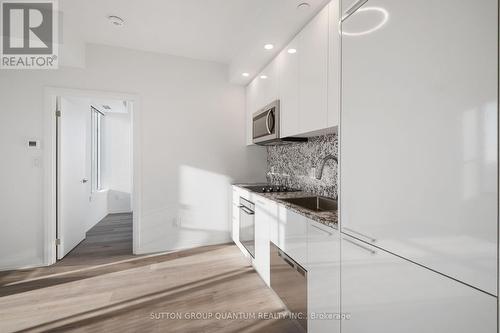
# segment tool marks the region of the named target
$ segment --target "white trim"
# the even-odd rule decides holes
[[[55,163],[56,157],[56,130],[55,101],[57,96],[106,99],[118,99],[128,101],[133,103],[128,103],[132,118],[132,127],[133,147],[132,151],[133,167],[132,181],[133,187],[132,191],[133,227],[133,254],[140,253],[140,230],[142,198],[142,170],[141,147],[142,141],[141,130],[140,97],[135,94],[75,89],[60,88],[56,87],[44,87],[44,136],[43,150],[44,168],[44,174],[43,191],[44,195],[43,204],[44,211],[43,215],[44,223],[44,264],[49,265],[56,263],[55,238],[56,210],[56,167]]]

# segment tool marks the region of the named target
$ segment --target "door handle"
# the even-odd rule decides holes
[[[84,184],[88,182],[88,180],[89,179],[85,178],[83,179],[82,179],[81,183]]]
[[[266,127],[268,134],[272,134],[271,126],[270,125],[270,121],[272,118],[270,117],[274,116],[272,114],[273,110],[269,110],[266,117]]]

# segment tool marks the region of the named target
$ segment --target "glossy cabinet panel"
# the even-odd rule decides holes
[[[451,333],[496,333],[497,298],[419,266],[348,236],[342,236],[341,245],[341,254],[342,268],[341,272],[342,298],[341,310],[349,318],[342,321],[342,333],[382,332],[387,333],[417,333],[428,332]]]
[[[335,0],[330,2],[329,7],[329,19],[328,36],[329,40],[328,49],[328,86],[327,117],[327,128],[335,127],[339,125],[340,107],[340,94],[341,72],[341,50],[340,19],[340,0]]]
[[[270,228],[273,222],[277,220],[277,204],[273,201],[268,200],[254,195],[255,213],[255,255],[254,266],[256,270],[268,286],[270,286]]]
[[[276,59],[273,59],[273,61],[265,67],[256,79],[259,81],[258,88],[258,96],[259,96],[257,108],[254,112],[264,107],[269,104],[278,99],[278,84],[279,80],[278,75],[278,69],[277,65],[278,63]]]
[[[253,113],[257,111],[257,107],[259,103],[258,100],[258,89],[259,81],[255,78],[246,88],[246,141],[247,145],[253,145],[253,127],[252,129],[253,123]]]
[[[293,136],[299,133],[299,62],[300,50],[298,50],[298,38],[295,38],[280,53],[277,58],[279,78],[280,113],[281,126],[280,130],[283,137]],[[296,53],[289,53],[289,50],[296,50]]]
[[[325,128],[327,123],[328,73],[328,20],[329,16],[328,9],[328,5],[298,34],[299,44],[298,52],[299,58],[299,132],[304,133],[320,130]]]
[[[342,62],[341,173],[341,211],[342,231],[365,240],[394,253],[495,295],[497,291],[497,206],[498,202],[497,183],[498,152],[497,139],[497,60],[497,0],[474,1],[456,0],[370,0],[342,23]]]
[[[279,215],[278,220],[278,242],[277,246],[303,267],[306,268],[307,262],[307,228],[308,218],[289,210],[284,206],[278,205],[278,211]]]
[[[308,219],[307,230],[307,249],[308,293],[308,312],[309,316],[308,325],[308,333],[320,333],[324,332],[333,333],[340,333],[340,327],[340,236],[338,231]]]

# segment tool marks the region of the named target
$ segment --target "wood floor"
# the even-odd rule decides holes
[[[132,218],[130,214],[115,214],[107,217],[88,232],[86,240],[54,266],[25,270],[0,272],[0,332],[202,332],[257,332],[282,333],[301,332],[295,321],[280,318],[286,313],[281,302],[258,276],[236,246],[230,244],[204,247],[184,251],[143,256],[132,256]]]

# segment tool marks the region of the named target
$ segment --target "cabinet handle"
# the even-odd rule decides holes
[[[372,243],[376,242],[376,239],[363,234],[352,229],[346,227],[342,227],[342,229],[352,233],[360,236],[367,239]]]
[[[354,245],[371,253],[372,254],[376,254],[376,251],[362,245],[350,240],[346,238],[343,239],[343,240]]]
[[[319,227],[314,225],[315,224],[311,224],[311,226],[318,230],[322,231],[324,233],[329,234],[327,235],[331,236],[334,234],[329,232],[328,231],[324,230],[323,229]]]
[[[342,17],[341,20],[342,22],[350,16],[355,12],[369,0],[358,0],[354,5],[349,8]]]

